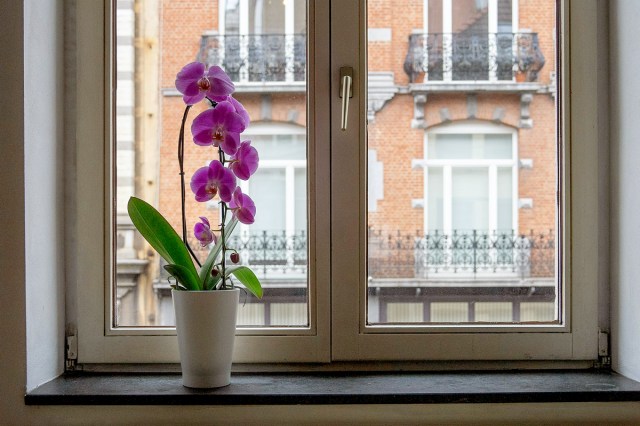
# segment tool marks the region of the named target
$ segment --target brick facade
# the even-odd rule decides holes
[[[377,202],[377,210],[368,214],[368,226],[378,230],[407,233],[423,233],[424,209],[412,206],[412,200],[424,198],[423,180],[424,169],[412,168],[412,160],[424,158],[424,134],[444,122],[464,122],[470,119],[500,124],[517,130],[518,159],[530,160],[531,168],[520,168],[518,172],[518,198],[532,199],[532,207],[518,209],[519,233],[542,232],[555,229],[556,157],[556,125],[555,98],[547,93],[533,93],[527,111],[533,124],[531,128],[521,126],[522,112],[521,93],[482,92],[428,93],[424,111],[426,129],[412,128],[414,113],[414,98],[410,90],[397,94],[378,111],[368,129],[368,148],[374,150],[384,169],[384,197]],[[201,34],[218,28],[218,2],[214,0],[172,0],[161,3],[162,89],[172,89],[176,72],[186,63],[195,59],[198,52]],[[396,87],[409,88],[409,77],[403,68],[410,34],[423,31],[423,0],[408,0],[397,3],[381,0],[369,0],[368,5],[368,25],[370,29],[390,32],[390,40],[377,38],[368,45],[369,72],[393,72]],[[179,121],[184,107],[179,96],[164,96],[162,100],[162,131],[161,156],[160,208],[178,229],[180,222],[180,210],[176,156]],[[541,50],[546,61],[536,80],[544,85],[551,84],[555,65],[555,16],[553,0],[519,0],[518,32],[538,32]],[[264,95],[238,92],[237,96],[244,104],[254,121],[288,122],[293,117],[296,124],[306,124],[305,95],[269,94],[270,114],[264,118],[261,106]],[[187,131],[185,172],[187,177],[213,157],[212,149],[194,146]],[[192,201],[188,192],[187,217],[191,227],[195,218],[204,214],[212,218],[214,213]],[[469,114],[469,96],[474,96],[475,110]],[[471,15],[457,18],[457,22],[469,22],[475,18]],[[193,108],[191,119],[205,107],[201,104]],[[437,0],[430,13],[437,13],[442,7]]]

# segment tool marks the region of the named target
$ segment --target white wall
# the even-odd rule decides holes
[[[640,194],[638,190],[640,183],[640,80],[638,73],[640,66],[638,23],[640,23],[640,1],[616,0],[610,2],[610,132],[611,154],[611,196],[612,200],[611,223],[611,257],[612,350],[614,370],[640,381]]]
[[[31,0],[24,3],[25,46],[24,55],[24,127],[25,259],[27,334],[27,388],[31,389],[61,374],[63,365],[64,307],[63,193],[63,104],[64,100],[62,66],[63,26],[62,1]]]

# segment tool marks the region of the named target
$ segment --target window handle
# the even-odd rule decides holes
[[[353,67],[340,67],[340,98],[342,98],[341,130],[346,131],[347,127],[349,100],[353,95],[353,89],[352,85],[353,81]]]

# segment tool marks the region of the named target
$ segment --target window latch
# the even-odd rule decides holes
[[[342,104],[341,123],[341,130],[346,131],[347,127],[348,113],[349,103],[349,99],[353,97],[353,68],[348,66],[340,68],[340,98],[342,99],[341,106]]]

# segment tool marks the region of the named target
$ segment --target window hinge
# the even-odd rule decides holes
[[[66,336],[65,366],[65,371],[72,371],[76,370],[78,349],[77,340],[77,334],[74,333]]]
[[[605,331],[599,331],[598,336],[598,359],[594,366],[597,369],[607,370],[611,369],[611,356],[609,348],[609,333]]]

